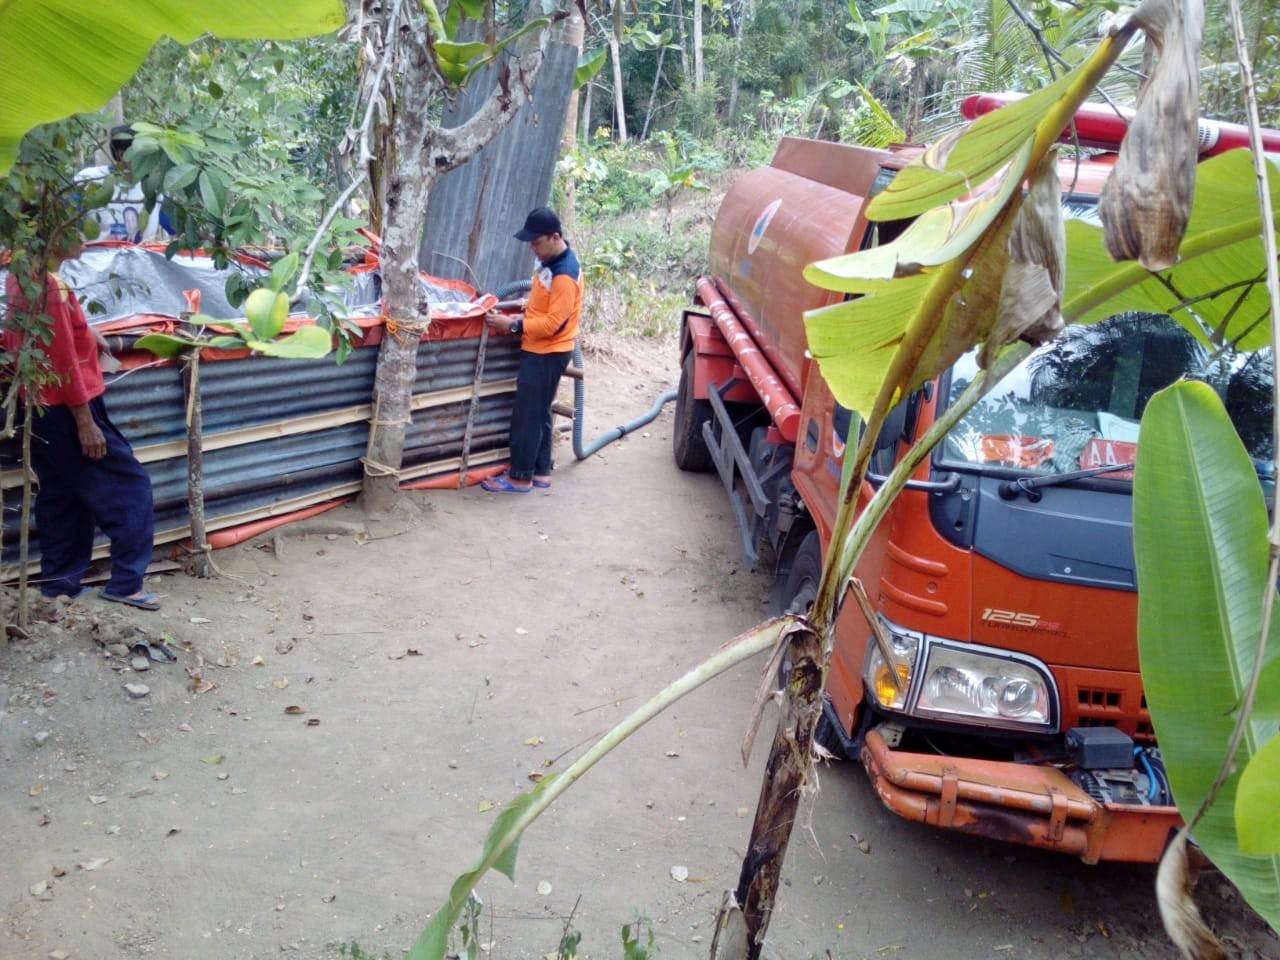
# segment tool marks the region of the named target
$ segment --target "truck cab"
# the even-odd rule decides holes
[[[1121,314],[1068,332],[1040,348],[973,409],[918,468],[879,526],[855,571],[892,643],[887,663],[858,604],[843,603],[837,621],[819,742],[862,763],[885,806],[908,819],[1098,860],[1156,861],[1178,819],[1143,696],[1136,639],[1137,598],[1132,539],[1132,468],[1142,410],[1154,392],[1185,376],[1214,385],[1259,469],[1261,483],[1271,485],[1271,354],[1214,351],[1165,314]],[[747,173],[727,192],[713,228],[708,275],[698,278],[696,303],[683,316],[674,455],[682,470],[717,470],[731,498],[745,557],[774,564],[773,613],[804,609],[813,600],[837,509],[843,457],[858,444],[859,419],[836,402],[806,350],[802,314],[841,296],[809,285],[800,274],[807,263],[892,240],[906,223],[872,223],[864,206],[920,148],[877,149],[788,138],[781,141],[771,165]],[[963,389],[978,368],[972,353],[897,404],[881,429],[858,502],[863,506],[907,449]],[[1093,218],[1097,193],[1111,166],[1106,156],[1062,163],[1067,215]]]

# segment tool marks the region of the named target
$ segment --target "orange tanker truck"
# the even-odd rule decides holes
[[[1076,328],[1042,347],[973,409],[917,469],[864,552],[856,572],[889,636],[893,663],[886,662],[857,604],[844,604],[838,617],[819,742],[862,762],[882,803],[906,819],[1072,854],[1086,860],[1156,861],[1178,819],[1143,696],[1137,652],[1131,470],[1143,407],[1154,392],[1185,376],[1216,386],[1266,485],[1271,479],[1271,358],[1214,352],[1167,316],[1124,314]],[[880,149],[786,138],[769,165],[747,173],[727,192],[712,230],[709,273],[697,279],[696,303],[683,314],[673,456],[681,470],[716,470],[730,495],[744,554],[754,564],[763,553],[775,566],[772,613],[801,609],[813,599],[837,508],[843,456],[857,445],[856,417],[836,403],[806,349],[802,314],[842,296],[807,284],[801,270],[812,262],[889,241],[907,225],[866,220],[866,202],[920,151],[918,147]],[[864,505],[908,447],[960,393],[978,367],[972,354],[898,403],[882,426],[859,501]],[[1094,217],[1097,193],[1110,168],[1106,154],[1063,168],[1067,216]],[[1112,111],[1087,107],[1077,119],[1093,147],[1115,146],[1124,130]],[[1239,145],[1242,129],[1213,124],[1211,150]],[[997,98],[965,104],[970,114],[998,105]]]

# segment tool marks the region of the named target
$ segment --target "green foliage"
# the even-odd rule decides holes
[[[595,76],[601,70],[607,59],[608,53],[608,47],[602,46],[594,51],[585,51],[579,58],[575,73],[574,84],[575,88],[580,88]]]
[[[196,327],[214,331],[208,335],[202,332],[184,333],[150,333],[138,338],[136,347],[172,360],[196,348],[207,347],[231,350],[246,349],[268,356],[293,359],[316,359],[326,356],[333,348],[333,332],[322,326],[302,326],[286,336],[279,336],[288,302],[284,294],[265,290],[255,290],[250,299],[261,296],[252,311],[256,319],[247,324],[238,320],[217,319],[198,314],[191,317],[188,322]]]
[[[458,922],[458,932],[462,947],[462,956],[469,960],[478,960],[481,951],[480,942],[480,922],[482,918],[482,903],[474,891],[469,891]]]
[[[779,99],[769,90],[760,91],[758,111],[760,133],[772,139],[783,136],[795,136],[844,142],[854,142],[869,146],[880,146],[903,140],[907,137],[887,107],[863,83],[851,83],[843,79],[832,79],[819,84],[814,90],[802,97]]]
[[[645,147],[636,144],[614,145],[606,142],[599,145],[591,145],[563,157],[557,165],[558,177],[575,185],[575,203],[578,215],[588,220],[612,217],[649,208],[654,199],[651,182],[639,171],[653,162]]]
[[[682,85],[676,93],[673,114],[673,123],[679,129],[687,130],[699,139],[714,142],[726,134],[721,124],[720,115],[725,95],[724,86],[717,74],[711,73],[700,88],[687,84]]]
[[[1032,0],[1014,7],[1003,0],[908,0],[886,3],[863,0],[757,0],[752,4],[706,3],[704,14],[704,84],[696,88],[692,75],[692,40],[687,20],[678,20],[667,2],[628,5],[627,37],[671,37],[661,62],[656,44],[624,43],[621,51],[629,129],[643,129],[655,84],[659,92],[647,129],[686,129],[727,153],[750,145],[757,134],[773,137],[786,133],[861,142],[886,142],[893,127],[922,142],[956,125],[958,100],[977,91],[1008,90],[1030,93],[1081,62],[1093,46],[1101,19],[1115,11],[1119,3],[1070,4]],[[1209,0],[1201,78],[1205,93],[1205,115],[1239,121],[1244,119],[1238,72],[1227,26],[1226,0]],[[1273,4],[1244,4],[1264,125],[1280,126],[1280,10]],[[1099,86],[1119,103],[1132,103],[1136,94],[1135,71],[1112,71]],[[606,94],[592,99],[596,116],[585,118],[585,127],[607,125],[613,99]],[[1124,62],[1138,66],[1140,44],[1124,55]],[[1024,14],[1040,35],[1034,35],[1018,14]],[[1039,38],[1057,53],[1048,53]]]
[[[621,936],[623,951],[623,960],[651,960],[661,954],[657,939],[652,921],[643,911],[635,911],[633,921],[621,927]]]
[[[163,209],[183,247],[204,246],[214,252],[247,244],[289,247],[308,239],[321,215],[337,195],[343,176],[334,163],[349,117],[355,84],[355,49],[329,38],[288,45],[262,42],[230,42],[207,38],[187,49],[172,43],[160,44],[122,93],[126,114],[138,134],[129,154],[133,174],[149,196],[164,196]],[[352,242],[356,220],[339,220],[324,242],[330,247]]]
[[[333,347],[333,333],[324,326],[302,326],[286,337],[282,337],[289,311],[289,299],[285,291],[298,271],[298,254],[291,253],[277,261],[270,271],[265,285],[251,290],[243,301],[246,323],[238,320],[220,320],[197,314],[186,321],[194,327],[213,331],[212,336],[198,332],[177,334],[151,333],[138,339],[137,347],[171,359],[203,346],[225,349],[248,349],[265,355],[286,358],[319,358],[327,355]]]
[[[679,329],[680,309],[687,305],[687,294],[670,291],[659,281],[624,273],[605,277],[590,286],[584,304],[582,328],[584,334],[606,333],[657,339],[673,338]]]
[[[586,281],[582,325],[584,334],[606,333],[657,338],[672,337],[679,327],[681,309],[687,305],[687,291],[670,285],[670,277],[692,277],[705,268],[710,219],[681,223],[669,233],[663,227],[649,223],[610,224],[597,232],[590,227],[585,228],[579,248]]]
[[[902,142],[907,136],[886,106],[877,99],[870,89],[860,83],[856,85],[857,98],[850,112],[842,121],[838,139],[842,142],[856,143],[870,146],[883,147],[895,142]]]
[[[339,165],[339,149],[353,103],[355,84],[354,47],[329,37],[288,44],[257,41],[236,42],[205,38],[187,48],[171,42],[159,44],[121,95],[136,136],[127,156],[131,178],[139,182],[148,198],[162,197],[162,213],[175,233],[168,249],[203,248],[220,267],[234,262],[234,251],[245,248],[291,249],[284,261],[297,265],[299,251],[313,240],[316,224],[335,200],[346,175]],[[341,318],[343,310],[337,292],[350,281],[343,269],[343,250],[364,242],[354,233],[364,219],[337,216],[317,242],[320,255],[311,261],[310,275],[289,285],[290,291],[305,286],[310,293],[306,307],[338,334],[338,360],[349,354],[351,329]],[[271,352],[299,350],[309,338],[305,356],[322,347],[315,331],[269,347]],[[228,300],[241,305],[254,286],[248,278],[234,272],[227,282]]]
[[[698,180],[698,174],[723,169],[724,161],[720,154],[681,130],[671,133],[664,131],[655,136],[655,145],[627,144],[619,145],[600,140],[563,157],[557,165],[557,175],[561,183],[573,183],[576,210],[585,220],[594,221],[653,208],[654,202],[667,202],[684,189],[706,189]]]
[[[1236,122],[1247,122],[1228,13],[1228,0],[1207,0],[1200,75],[1203,115]],[[1253,65],[1257,104],[1262,125],[1273,128],[1280,127],[1280,7],[1269,3],[1240,4]]]
[[[581,932],[573,928],[571,916],[565,923],[556,951],[556,960],[576,960],[582,937]]]
[[[1236,825],[1241,852],[1250,855],[1280,854],[1280,820],[1273,815],[1277,792],[1280,787],[1280,739],[1275,734],[1256,751],[1241,775],[1236,798]],[[1276,691],[1277,687],[1273,685],[1270,690]]]
[[[527,21],[511,34],[492,45],[482,41],[459,41],[449,38],[456,35],[456,31],[450,31],[447,25],[440,22],[438,17],[427,17],[432,24],[433,48],[437,66],[442,76],[451,84],[458,87],[463,86],[471,75],[489,63],[510,43],[529,31],[540,29],[548,24],[549,20],[542,18]],[[423,0],[424,8],[432,14],[435,10],[433,0]],[[463,3],[450,6],[451,15],[464,9]]]
[[[1138,575],[1140,655],[1144,689],[1179,810],[1190,823],[1209,797],[1223,763],[1248,680],[1258,659],[1264,594],[1277,590],[1268,573],[1267,509],[1252,463],[1214,390],[1206,384],[1186,381],[1159,392],[1149,401],[1142,420],[1134,482],[1134,544]],[[1280,930],[1280,857],[1276,852],[1275,799],[1280,780],[1275,761],[1277,720],[1252,714],[1217,797],[1193,826],[1195,840],[1231,879],[1261,916]],[[1280,658],[1280,620],[1272,619],[1263,660]],[[1242,841],[1247,838],[1260,852],[1246,852]],[[1242,790],[1242,775],[1258,781]],[[1276,690],[1265,690],[1264,699],[1279,695]]]
[[[435,913],[410,950],[407,960],[438,960],[444,956],[450,932],[461,917],[470,917],[473,930],[478,909],[473,887],[489,869],[496,869],[513,882],[520,840],[524,827],[536,817],[544,805],[539,799],[559,777],[551,776],[539,781],[532,790],[518,796],[506,806],[494,821],[487,835],[481,857],[469,871],[456,878],[450,889],[448,901]]]
[[[576,209],[582,226],[576,246],[583,263],[587,286],[582,322],[585,334],[604,332],[662,338],[676,331],[687,292],[670,288],[670,276],[694,276],[704,266],[711,216],[677,224],[676,203],[690,191],[705,191],[699,175],[717,173],[724,165],[723,158],[683,131],[659,133],[653,147],[599,143],[565,157],[557,168],[562,182],[573,182]],[[629,215],[656,209],[664,213],[661,225]]]

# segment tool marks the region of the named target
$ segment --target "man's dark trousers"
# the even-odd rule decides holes
[[[97,461],[84,458],[74,417],[68,407],[54,404],[32,418],[31,457],[40,484],[34,510],[41,556],[41,592],[47,596],[75,593],[92,557],[95,524],[107,535],[111,546],[111,575],[105,591],[115,596],[129,596],[139,591],[153,551],[153,509],[151,481],[122,434],[109,419],[102,397],[89,401],[90,410],[106,441],[106,456]]]
[[[512,479],[526,481],[537,475],[550,474],[552,467],[553,416],[551,409],[560,380],[572,356],[572,351],[540,354],[521,350],[510,432],[511,465],[508,474]]]

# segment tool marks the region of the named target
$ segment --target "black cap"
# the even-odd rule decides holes
[[[545,235],[562,233],[561,223],[556,213],[549,208],[541,207],[533,210],[529,213],[523,227],[515,234],[515,238],[523,242],[528,242]]]

